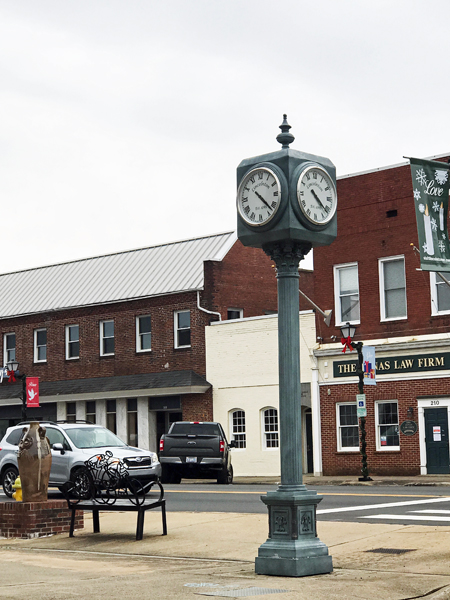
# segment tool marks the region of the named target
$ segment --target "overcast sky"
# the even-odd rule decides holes
[[[33,0],[0,0],[0,184],[3,212],[1,234],[3,258],[0,273],[235,229],[236,167],[243,158],[279,149],[275,138],[285,112],[296,139],[292,148],[328,157],[335,163],[339,176],[403,162],[403,155],[425,157],[450,152],[450,121],[449,114],[450,2],[446,0],[378,0],[374,2],[355,0]]]

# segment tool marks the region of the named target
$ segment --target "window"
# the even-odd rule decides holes
[[[242,309],[231,308],[227,310],[227,319],[230,320],[239,319],[243,318],[243,309]]]
[[[174,317],[175,315],[175,348],[182,348],[191,346],[191,340],[190,317],[190,310],[186,311],[176,311]]]
[[[3,350],[4,362],[5,366],[8,362],[16,359],[16,338],[15,333],[4,334],[4,346]]]
[[[335,303],[336,309],[336,326],[348,322],[355,322],[359,323],[360,315],[359,287],[358,280],[358,266],[356,262],[352,264],[334,266]]]
[[[399,439],[398,408],[396,400],[393,402],[377,402],[375,405],[376,411],[377,445],[377,450],[400,450]]]
[[[151,316],[140,316],[136,318],[136,346],[137,352],[142,352],[151,350]]]
[[[71,449],[71,448],[62,432],[58,430],[51,427],[46,427],[46,436],[50,443],[51,449],[55,443],[60,443],[66,451]]]
[[[106,427],[114,433],[117,433],[117,429],[116,406],[116,400],[107,400],[106,407]]]
[[[34,362],[46,362],[47,358],[47,329],[38,329],[34,331]]]
[[[79,358],[79,325],[67,325],[66,328],[66,360],[75,359]]]
[[[450,314],[450,287],[438,273],[434,272],[430,272],[431,297],[432,309],[432,314]],[[450,274],[444,274],[445,279],[450,281]]]
[[[236,410],[230,413],[230,421],[231,419],[230,427],[232,434],[231,439],[234,439],[237,449],[246,449],[246,435],[245,416],[245,412],[242,410]]]
[[[341,403],[336,405],[337,417],[337,451],[359,451],[359,434],[357,412],[357,408],[356,403],[352,402]]]
[[[401,319],[407,317],[406,302],[405,266],[404,257],[393,257],[385,259],[379,259],[380,304],[381,314],[381,320]]]
[[[74,402],[68,402],[66,405],[66,421],[69,422],[76,422],[76,403]]]
[[[263,448],[270,449],[279,447],[278,420],[278,411],[274,408],[269,408],[262,411],[263,429]]]
[[[127,443],[131,446],[138,446],[138,440],[137,417],[137,398],[133,399],[127,399]]]
[[[100,321],[100,355],[103,356],[109,355],[113,355],[115,350],[114,339],[114,323],[113,319],[108,321]]]
[[[95,424],[96,422],[96,405],[95,401],[87,401],[86,404],[86,420],[91,422]]]

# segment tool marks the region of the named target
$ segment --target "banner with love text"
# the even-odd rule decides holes
[[[420,254],[421,269],[428,271],[450,271],[450,247],[447,228],[447,221],[449,194],[449,173],[450,165],[442,162],[410,158],[412,181]]]
[[[26,377],[26,393],[27,407],[39,407],[39,377]]]

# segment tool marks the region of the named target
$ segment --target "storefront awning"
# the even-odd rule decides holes
[[[212,385],[202,376],[191,370],[156,373],[83,379],[50,382],[40,381],[40,402],[46,402],[108,399],[130,397],[163,396],[180,394],[198,394],[205,393]],[[10,404],[11,400],[21,399],[22,383],[18,378],[16,383],[9,383],[5,379],[0,386],[0,405]]]

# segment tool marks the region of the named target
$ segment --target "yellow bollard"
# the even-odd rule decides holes
[[[16,490],[12,495],[12,496],[16,501],[21,502],[22,500],[22,488],[20,479],[19,475],[12,486],[12,488]]]

